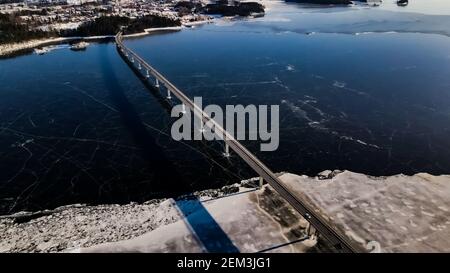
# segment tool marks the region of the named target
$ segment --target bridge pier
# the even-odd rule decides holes
[[[134,57],[131,57],[131,62],[134,63]]]
[[[150,78],[150,75],[148,70],[146,70],[146,76],[145,76],[147,79]]]
[[[263,177],[259,177],[259,188],[261,189],[263,186],[263,181],[264,183]]]
[[[205,132],[203,118],[202,120],[203,114],[202,112],[202,117],[200,117],[200,127],[199,131],[203,134]]]
[[[171,95],[170,91],[171,90],[167,89],[167,99],[171,99],[172,98]]]
[[[226,157],[230,157],[229,149],[229,145],[225,142],[225,152],[222,154]]]
[[[141,70],[142,68],[140,61],[138,64],[138,69]]]
[[[311,225],[309,221],[308,221],[306,229],[306,235],[311,238],[315,238],[313,237],[317,236],[317,230]]]
[[[181,113],[184,114],[186,114],[186,107],[184,103],[182,103],[182,109]]]
[[[158,79],[156,79],[155,86],[157,88],[161,87],[159,86],[159,82]]]

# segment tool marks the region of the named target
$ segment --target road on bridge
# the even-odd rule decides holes
[[[145,77],[149,78],[151,74],[158,86],[162,84],[171,93],[178,99],[206,124],[209,124],[211,128],[214,127],[215,133],[222,137],[225,142],[238,155],[261,177],[275,190],[314,227],[334,248],[338,252],[365,252],[365,250],[345,236],[328,221],[307,202],[300,199],[286,188],[278,177],[262,162],[231,135],[221,126],[211,118],[198,106],[181,91],[149,64],[133,51],[123,44],[122,34],[120,31],[115,38],[116,44],[119,52],[126,61],[137,66],[138,69],[146,71]]]

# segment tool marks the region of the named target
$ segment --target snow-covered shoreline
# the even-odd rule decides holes
[[[450,252],[450,175],[444,175],[437,176],[424,173],[419,173],[409,176],[401,174],[383,177],[376,177],[348,171],[324,171],[316,177],[301,176],[287,173],[282,175],[280,179],[290,191],[308,201],[323,217],[327,219],[350,240],[364,248],[376,252]]]
[[[62,37],[57,37],[55,38],[40,39],[30,40],[25,42],[15,43],[1,44],[0,47],[0,56],[4,56],[12,54],[18,51],[35,48],[41,46],[65,42],[72,40],[73,39]]]
[[[149,28],[144,30],[144,32],[137,33],[125,35],[122,36],[124,37],[136,37],[145,36],[156,32],[163,31],[178,31],[182,29],[184,27],[180,26],[176,26],[178,27],[171,27],[153,28]]]
[[[141,204],[131,203],[122,205],[116,204],[95,205],[91,206],[80,204],[76,204],[59,207],[54,209],[35,212],[21,212],[10,215],[0,216],[0,253],[9,252],[58,252],[77,247],[87,247],[107,242],[112,242],[134,238],[157,228],[174,222],[182,218],[179,214],[174,212],[174,199],[154,199]],[[245,185],[249,187],[253,185],[251,181],[240,185],[236,184],[223,187],[219,189],[198,191],[192,194],[199,200],[203,201],[215,198],[219,198],[239,191],[241,186]]]
[[[17,43],[0,44],[0,56],[5,56],[10,55],[23,50],[33,49],[39,47],[62,43],[67,43],[74,40],[80,40],[80,39],[93,41],[94,40],[98,40],[110,38],[114,38],[114,35],[103,35],[101,36],[72,37],[54,37],[42,39],[36,39],[23,42]],[[139,37],[148,35],[152,34],[156,32],[165,31],[179,31],[183,29],[183,27],[190,27],[196,25],[206,24],[212,22],[212,20],[203,20],[201,21],[189,22],[185,23],[181,26],[173,27],[169,27],[149,28],[144,30],[144,32],[137,33],[125,35],[122,37]]]
[[[101,35],[103,36],[98,36],[76,37],[55,37],[43,39],[37,39],[24,42],[17,43],[1,44],[0,47],[0,56],[4,56],[8,55],[24,50],[31,49],[39,47],[46,46],[63,43],[67,43],[74,40],[80,40],[80,39],[92,41],[97,40],[111,38],[115,37],[111,35]]]
[[[371,246],[382,252],[433,252],[450,251],[450,220],[450,176],[435,176],[423,173],[410,176],[398,175],[383,177],[376,177],[345,171],[325,171],[314,177],[302,176],[286,173],[281,174],[280,178],[292,192],[299,194],[316,208],[351,240],[365,248]],[[169,241],[175,240],[177,233],[161,233],[160,229],[173,224],[179,226],[191,212],[180,214],[176,207],[178,202],[171,199],[149,200],[142,204],[133,203],[122,205],[100,205],[94,206],[72,205],[38,213],[19,213],[7,216],[0,216],[0,252],[54,252],[78,250],[83,251],[116,251],[123,246],[135,248],[134,242],[139,242],[145,251],[157,251]],[[225,214],[206,204],[212,201],[222,200],[219,207],[225,207],[234,202],[232,196],[255,192],[260,197],[271,187],[265,186],[265,190],[255,190],[258,184],[258,177],[219,189],[199,191],[192,195],[210,208],[212,214],[219,213],[218,220],[225,226],[234,225]],[[283,202],[274,191],[269,190],[272,194],[265,206],[267,210],[265,215],[277,217],[283,216],[304,228],[305,220],[299,215],[286,215],[286,211],[279,211]],[[163,245],[150,247],[142,245],[142,241],[134,238],[153,238],[157,233]],[[231,235],[252,233],[245,226]],[[241,209],[238,205],[232,210],[246,212],[247,205]],[[296,249],[302,251],[303,245]],[[154,235],[150,233],[158,229]],[[255,200],[254,196],[248,200]]]

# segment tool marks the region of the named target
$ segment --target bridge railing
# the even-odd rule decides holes
[[[225,141],[226,154],[229,146],[238,155],[263,179],[274,189],[292,206],[327,240],[328,240],[337,252],[364,252],[364,249],[350,241],[345,237],[334,227],[317,211],[306,202],[300,199],[287,188],[283,183],[272,171],[230,134],[219,124],[206,113],[188,97],[167,79],[132,50],[126,47],[123,43],[122,33],[120,31],[115,38],[117,48],[121,55],[134,65],[137,69],[146,71],[142,75],[148,78],[152,77],[155,81],[155,86],[159,88],[161,84],[166,87],[168,93],[167,96],[170,100],[172,94],[194,113],[194,115],[212,128],[214,127],[214,132]]]

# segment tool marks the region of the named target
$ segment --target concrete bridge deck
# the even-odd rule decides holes
[[[173,95],[184,105],[192,111],[196,117],[200,119],[205,123],[214,127],[215,133],[223,138],[226,148],[230,147],[239,156],[301,215],[325,238],[326,238],[336,251],[341,252],[363,252],[365,249],[356,244],[334,228],[332,224],[319,213],[310,205],[302,200],[290,191],[269,168],[241,144],[220,125],[212,119],[198,106],[180,90],[154,68],[133,51],[125,46],[123,42],[122,33],[118,32],[115,39],[118,51],[127,63],[141,71],[146,78],[154,80],[155,86],[161,90],[166,89],[168,100]]]

